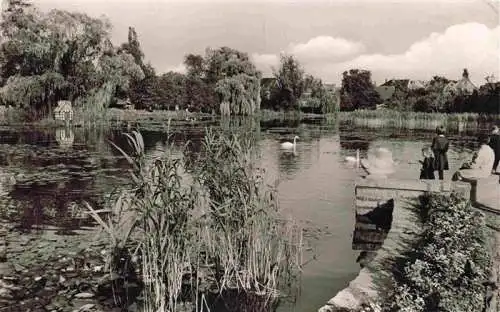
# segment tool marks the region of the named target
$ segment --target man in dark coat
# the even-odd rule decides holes
[[[434,169],[438,171],[439,176],[439,180],[444,180],[444,170],[449,170],[449,165],[448,161],[447,152],[449,148],[449,142],[445,135],[445,130],[443,126],[441,126],[436,129],[437,136],[433,139],[431,148],[434,154],[434,160],[435,162]]]
[[[490,139],[489,146],[493,149],[495,157],[494,160],[492,171],[493,174],[498,173],[498,167],[500,160],[500,132],[498,126],[494,125]]]

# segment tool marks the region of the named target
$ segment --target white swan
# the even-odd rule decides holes
[[[360,162],[359,148],[358,150],[357,148],[356,153],[356,157],[350,156],[345,157],[345,161],[351,164],[353,164],[359,166]]]
[[[296,146],[296,140],[299,139],[299,136],[295,136],[293,140],[293,143],[289,142],[287,142],[281,143],[281,148],[284,149],[288,149],[295,148]]]

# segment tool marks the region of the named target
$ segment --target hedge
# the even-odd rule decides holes
[[[391,286],[389,290],[385,289],[380,291],[382,297],[379,304],[361,310],[366,311],[409,312],[456,312],[481,311],[483,307],[485,290],[483,283],[489,278],[491,253],[488,242],[489,232],[486,226],[484,214],[471,207],[470,201],[454,193],[450,195],[440,195],[436,194],[422,197],[417,214],[424,230],[413,244],[411,249],[406,252],[393,264]]]

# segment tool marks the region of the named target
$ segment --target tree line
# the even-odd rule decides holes
[[[110,35],[111,25],[106,18],[94,18],[82,13],[54,10],[44,13],[27,0],[5,0],[0,27],[1,32],[0,53],[0,104],[22,108],[29,119],[38,119],[50,115],[58,100],[70,100],[75,105],[98,111],[117,104],[130,102],[136,109],[163,110],[186,109],[192,112],[215,113],[225,115],[253,115],[260,109],[330,113],[339,110],[374,109],[383,102],[372,81],[370,70],[352,69],[343,73],[341,88],[337,91],[328,88],[321,80],[306,73],[301,65],[293,55],[281,54],[279,66],[273,69],[272,77],[263,77],[246,53],[227,47],[207,48],[204,54],[187,54],[184,59],[186,73],[169,72],[158,75],[151,64],[146,62],[137,33],[133,27],[129,27],[127,42],[115,47],[111,42]],[[425,89],[399,91],[386,103],[389,108],[415,111],[478,112],[498,112],[498,102],[499,84],[487,83],[472,94],[456,94],[446,97],[442,97],[442,88],[447,79],[436,76]]]
[[[192,54],[185,55],[184,64],[187,70],[185,74],[174,72],[157,74],[151,64],[147,63],[134,27],[129,27],[128,41],[118,46],[113,46],[110,37],[111,24],[104,18],[94,18],[82,13],[75,13],[56,9],[44,14],[27,0],[7,0],[2,13],[0,55],[0,104],[23,108],[28,118],[35,119],[50,115],[58,100],[69,100],[78,105],[97,110],[128,101],[138,109],[185,109],[196,112],[214,112],[226,115],[252,115],[262,107],[285,110],[298,109],[305,99],[303,95],[308,88],[313,91],[308,94],[307,102],[312,103],[324,111],[332,98],[327,96],[322,81],[306,74],[296,59],[290,55],[282,55],[280,67],[274,71],[274,83],[268,88],[261,89],[262,75],[251,61],[248,54],[228,47],[215,49],[207,48],[204,55]]]
[[[395,84],[393,94],[387,99],[382,99],[371,79],[371,71],[356,69],[352,69],[343,73],[342,86],[340,90],[341,99],[340,110],[349,111],[360,109],[376,109],[379,104],[384,104],[385,108],[396,110],[422,112],[459,113],[469,112],[473,113],[500,114],[500,82],[494,82],[492,77],[486,77],[485,83],[472,91],[453,87],[458,82],[439,76],[435,76],[425,85],[411,88],[404,84],[405,80],[401,80],[403,84]],[[468,78],[468,72],[465,68],[463,76]]]

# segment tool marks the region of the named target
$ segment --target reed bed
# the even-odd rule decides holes
[[[150,168],[146,166],[142,136],[136,132],[127,135],[134,152],[129,156],[118,147],[132,165],[131,174],[134,186],[114,203],[112,207],[122,207],[126,202],[128,209],[104,216],[88,207],[92,214],[110,236],[110,255],[126,247],[129,253],[137,254],[139,274],[144,285],[142,310],[147,312],[208,311],[212,304],[207,298],[234,292],[238,293],[245,292],[259,299],[250,307],[244,306],[246,311],[260,311],[263,302],[275,302],[291,284],[300,272],[302,260],[302,230],[291,220],[286,220],[280,215],[275,188],[264,184],[263,171],[253,166],[255,154],[251,147],[254,140],[246,133],[240,135],[221,131],[216,132],[208,130],[200,156],[190,165],[186,164],[184,157],[174,157],[167,153],[154,161]],[[110,256],[110,262],[117,257]]]
[[[405,112],[390,110],[359,110],[352,112],[343,112],[339,113],[339,121],[348,122],[360,127],[375,128],[390,128],[413,129],[432,130],[441,125],[449,129],[455,130],[460,132],[469,129],[475,129],[487,127],[487,125],[500,122],[500,115],[485,115],[473,113],[448,114],[442,113]]]

